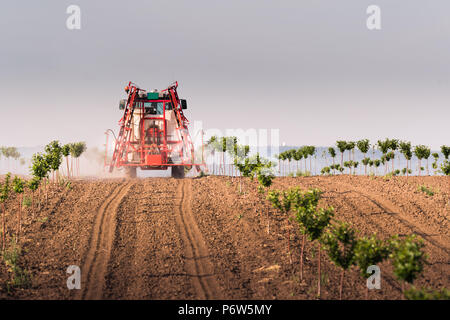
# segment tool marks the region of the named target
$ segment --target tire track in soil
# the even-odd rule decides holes
[[[347,189],[349,189],[373,204],[388,216],[394,219],[407,228],[420,236],[427,242],[437,249],[444,252],[448,256],[450,252],[446,241],[443,242],[439,233],[426,226],[416,222],[416,221],[403,212],[403,210],[388,200],[374,194],[366,192],[355,186],[352,187],[345,183],[339,182],[340,185]],[[431,238],[435,236],[435,240]],[[436,237],[437,234],[440,237]]]
[[[85,274],[85,282],[82,281],[82,289],[79,298],[89,300],[102,299],[103,288],[105,281],[105,276],[114,238],[116,223],[115,219],[117,210],[121,202],[133,184],[133,182],[124,182],[115,189],[105,200],[98,210],[91,233],[90,245],[81,270],[82,279]]]
[[[176,215],[176,221],[179,227],[181,237],[184,245],[185,255],[185,267],[187,274],[191,275],[191,281],[196,293],[198,299],[221,299],[220,291],[221,292],[214,274],[214,269],[205,243],[193,216],[191,205],[192,199],[192,181],[189,179],[181,179],[177,188],[177,194],[180,195],[179,204],[175,207]]]
[[[449,250],[446,242],[442,242],[440,237],[436,239],[432,239],[435,235],[430,227],[422,225],[413,218],[408,216],[401,208],[394,204],[389,200],[383,198],[373,192],[367,192],[356,186],[351,186],[346,183],[340,182],[338,183],[343,189],[350,190],[349,192],[355,194],[364,199],[372,206],[378,208],[381,212],[374,214],[365,215],[361,210],[354,198],[346,195],[340,197],[356,212],[360,213],[360,219],[365,219],[372,222],[377,226],[377,230],[392,230],[393,222],[399,222],[397,226],[410,231],[407,233],[414,233],[422,237],[427,245],[425,249],[431,260],[427,260],[426,265],[432,267],[425,272],[430,278],[435,279],[439,278],[443,281],[440,286],[448,286],[449,272],[445,265],[448,265]],[[397,281],[392,274],[384,275],[384,279],[394,289],[400,294],[399,298],[401,299],[401,289]]]

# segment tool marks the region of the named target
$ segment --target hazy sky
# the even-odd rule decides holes
[[[179,94],[188,100],[187,116],[191,121],[202,120],[205,128],[280,129],[280,139],[288,144],[331,145],[338,139],[379,138],[390,137],[410,140],[414,144],[426,144],[436,148],[443,144],[450,144],[449,122],[450,116],[450,4],[448,0],[422,1],[407,0],[279,1],[215,1],[211,0],[197,1],[7,1],[0,5],[0,145],[32,146],[44,144],[56,138],[63,141],[82,140],[99,145],[104,141],[104,132],[108,127],[117,131],[117,122],[121,116],[117,102],[126,96],[122,88],[131,80],[148,89],[163,89],[175,79],[180,83]],[[366,8],[372,4],[380,6],[382,30],[370,32],[366,26]],[[81,7],[81,30],[67,30],[66,25],[66,9],[71,3]]]

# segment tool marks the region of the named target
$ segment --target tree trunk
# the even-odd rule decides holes
[[[394,167],[395,157],[395,153],[394,151],[394,156],[392,160],[392,173],[394,173]]]
[[[67,169],[67,173],[68,179],[70,179],[70,175],[69,164],[69,160],[67,156],[66,159]]]
[[[223,175],[225,175],[225,170],[226,172],[225,167],[225,152],[222,152],[222,161]]]
[[[289,218],[288,216],[287,222],[288,236],[287,240],[288,248],[288,252],[289,256],[290,264],[292,264],[292,259],[290,245],[290,233],[289,222]]]
[[[303,280],[303,258],[304,254],[305,240],[306,235],[304,234],[303,233],[302,240],[301,248],[300,263],[300,278],[302,282]]]
[[[4,252],[6,247],[6,230],[5,213],[5,204],[6,203],[2,202],[2,252]]]
[[[409,169],[408,164],[408,159],[406,159],[406,175],[408,178],[409,175],[409,171],[408,173]]]
[[[34,198],[34,189],[32,192],[32,196],[31,200],[32,204],[32,216],[34,219],[35,215],[35,211]]]
[[[320,256],[321,258],[321,245],[319,241],[318,246],[318,294],[317,292],[319,299],[321,295],[321,261]]]
[[[45,192],[46,202],[46,206],[48,203],[48,182],[46,178],[45,181]]]
[[[21,215],[22,207],[23,197],[22,193],[19,197],[19,206],[18,223],[18,229],[16,233],[17,233],[16,243],[18,242],[20,238],[21,228]]]
[[[345,269],[342,269],[340,283],[339,298],[341,301],[342,299],[343,283],[344,277]]]

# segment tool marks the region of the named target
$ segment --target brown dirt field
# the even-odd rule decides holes
[[[293,223],[272,209],[257,191],[257,181],[244,180],[244,194],[239,194],[238,178],[208,176],[201,178],[176,180],[171,178],[88,180],[72,181],[71,187],[51,186],[48,193],[48,202],[33,217],[30,207],[24,210],[22,235],[19,241],[22,251],[19,264],[32,275],[31,288],[7,288],[11,275],[4,262],[0,262],[0,299],[316,299],[317,249],[307,241],[303,281],[300,280],[299,259],[301,239]],[[433,288],[450,287],[450,177],[396,177],[389,179],[342,175],[331,177],[276,178],[272,188],[285,188],[296,186],[303,188],[317,187],[324,191],[320,205],[332,205],[335,209],[335,219],[350,222],[363,236],[376,232],[382,239],[395,234],[419,234],[424,240],[428,258],[424,272],[414,284]],[[370,291],[370,299],[402,299],[401,288],[394,276],[389,261],[381,264],[382,289]],[[339,295],[339,272],[322,250],[322,299],[337,299]],[[351,268],[344,280],[343,299],[365,299],[365,283],[356,268]],[[68,276],[66,270],[69,265],[81,266],[82,290],[68,290],[66,284]],[[6,217],[9,236],[15,233],[16,224],[17,200],[13,197],[8,201]],[[430,187],[437,193],[429,197],[417,189],[420,184]],[[287,249],[288,227],[290,231],[291,258]]]

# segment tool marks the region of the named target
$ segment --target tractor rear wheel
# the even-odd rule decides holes
[[[125,167],[125,172],[126,178],[131,179],[133,179],[137,177],[137,168],[135,167]]]
[[[185,177],[185,173],[184,166],[172,166],[171,176],[174,178],[181,179],[183,179]]]

